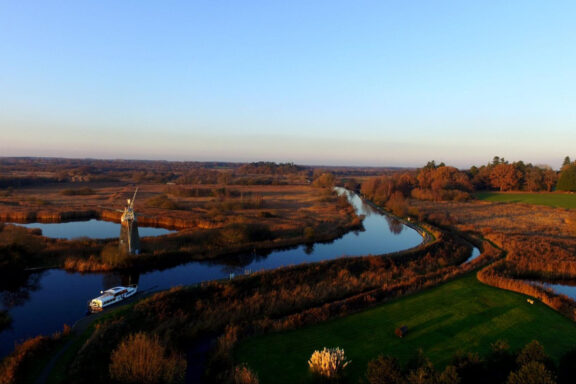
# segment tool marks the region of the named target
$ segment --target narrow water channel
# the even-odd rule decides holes
[[[542,286],[551,289],[557,293],[565,295],[572,299],[576,301],[576,281],[570,281],[559,283],[553,283],[538,281],[531,281],[532,284]]]
[[[383,215],[366,203],[355,194],[340,189],[339,193],[345,193],[359,215],[364,215],[363,230],[350,232],[330,243],[319,243],[260,254],[255,252],[207,262],[192,262],[162,271],[154,271],[140,274],[134,273],[93,273],[87,274],[71,273],[58,269],[54,269],[32,274],[26,280],[10,290],[0,291],[0,308],[8,310],[13,320],[12,327],[0,333],[0,358],[14,349],[14,343],[39,334],[49,334],[62,329],[63,324],[73,324],[85,315],[88,301],[98,295],[100,291],[120,284],[139,284],[139,290],[158,290],[180,285],[189,285],[204,281],[226,278],[234,275],[276,268],[283,266],[315,262],[347,256],[357,256],[382,254],[405,250],[419,245],[423,240],[421,235],[415,230],[388,216]],[[80,238],[86,234],[75,235]]]

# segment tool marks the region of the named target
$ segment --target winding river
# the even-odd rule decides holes
[[[265,254],[253,253],[236,255],[232,257],[206,262],[192,262],[161,271],[153,271],[139,274],[95,273],[86,274],[72,273],[59,269],[53,269],[31,274],[26,280],[9,290],[0,291],[0,308],[8,310],[13,321],[11,328],[0,333],[0,358],[12,351],[15,343],[39,334],[49,334],[62,329],[63,324],[73,324],[85,315],[87,302],[102,290],[121,284],[138,284],[140,290],[159,290],[178,285],[189,285],[204,281],[226,278],[240,274],[304,263],[311,263],[341,257],[391,253],[418,246],[423,240],[421,235],[415,230],[388,216],[382,214],[363,201],[358,195],[340,189],[338,193],[345,193],[359,215],[364,215],[363,230],[350,232],[330,243],[320,243],[269,252]],[[86,235],[78,232],[72,234],[62,232],[50,236],[57,237],[77,237]]]

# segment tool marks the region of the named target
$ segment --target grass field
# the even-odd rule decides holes
[[[235,354],[238,362],[245,362],[259,374],[262,384],[308,382],[311,378],[307,366],[307,360],[315,349],[340,346],[352,361],[349,373],[353,382],[364,375],[368,361],[380,354],[395,355],[403,363],[410,359],[420,347],[436,366],[446,365],[457,350],[475,351],[482,355],[489,352],[491,343],[499,339],[506,340],[515,351],[534,339],[538,339],[553,358],[557,359],[576,345],[576,325],[542,304],[528,305],[525,296],[484,285],[477,281],[475,275],[469,275],[427,291],[391,302],[357,314],[297,330],[265,335],[247,340],[239,345]],[[394,335],[394,329],[401,325],[407,325],[408,333],[402,340]]]
[[[480,192],[475,194],[476,197],[481,200],[495,202],[516,202],[555,207],[574,209],[576,209],[576,194],[562,193],[511,193],[489,192]]]

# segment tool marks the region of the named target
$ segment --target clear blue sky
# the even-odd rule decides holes
[[[461,167],[486,163],[495,156],[558,167],[565,155],[576,156],[576,1],[381,1],[297,0],[284,1],[216,0],[147,1],[143,0],[49,1],[0,0],[0,156],[46,156],[183,160],[288,161],[305,164],[420,166],[432,159]]]

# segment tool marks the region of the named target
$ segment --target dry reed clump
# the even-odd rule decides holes
[[[334,378],[338,378],[342,376],[344,370],[351,362],[346,358],[344,350],[338,347],[332,348],[328,348],[324,347],[322,351],[315,350],[308,362],[308,364],[313,373],[329,379]]]
[[[126,339],[112,352],[111,361],[109,368],[111,378],[122,383],[142,383],[146,384],[163,383],[180,383],[184,381],[186,366],[186,360],[180,356],[175,354],[168,354],[164,347],[161,345],[157,336],[149,336],[144,333],[137,333],[131,335]]]
[[[258,375],[251,370],[246,364],[242,364],[234,367],[234,384],[259,384],[259,380]]]

